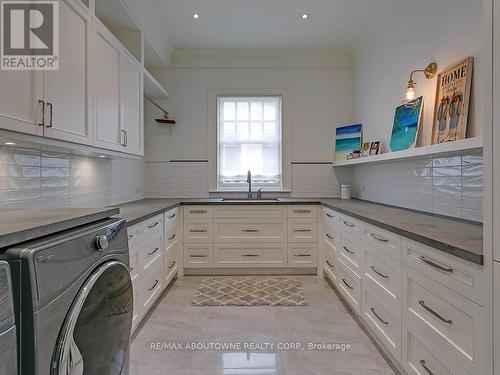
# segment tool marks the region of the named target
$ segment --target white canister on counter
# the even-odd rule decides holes
[[[352,188],[351,185],[347,184],[341,184],[341,199],[347,199],[345,200],[351,199]]]

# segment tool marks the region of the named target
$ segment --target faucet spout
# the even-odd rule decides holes
[[[248,195],[247,195],[250,200],[252,197],[252,175],[250,170],[248,170],[247,175],[247,182],[249,187],[248,190]]]

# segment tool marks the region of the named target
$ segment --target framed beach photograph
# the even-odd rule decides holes
[[[369,142],[364,142],[362,148],[362,157],[366,157],[369,156],[370,148],[371,143]]]
[[[347,160],[352,159],[355,151],[360,152],[362,145],[362,124],[354,124],[356,125],[341,126],[336,129],[335,151],[334,160],[337,161],[343,161]]]
[[[396,108],[392,132],[391,134],[390,147],[391,151],[401,151],[416,147],[415,146],[420,125],[423,107],[423,97],[421,96],[413,101],[402,105]]]

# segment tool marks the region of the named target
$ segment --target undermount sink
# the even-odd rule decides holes
[[[279,200],[279,198],[222,198],[222,202],[278,202]]]

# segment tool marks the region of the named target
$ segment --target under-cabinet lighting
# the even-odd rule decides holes
[[[4,145],[11,146],[16,145],[16,143],[14,142],[8,141],[4,143]]]

